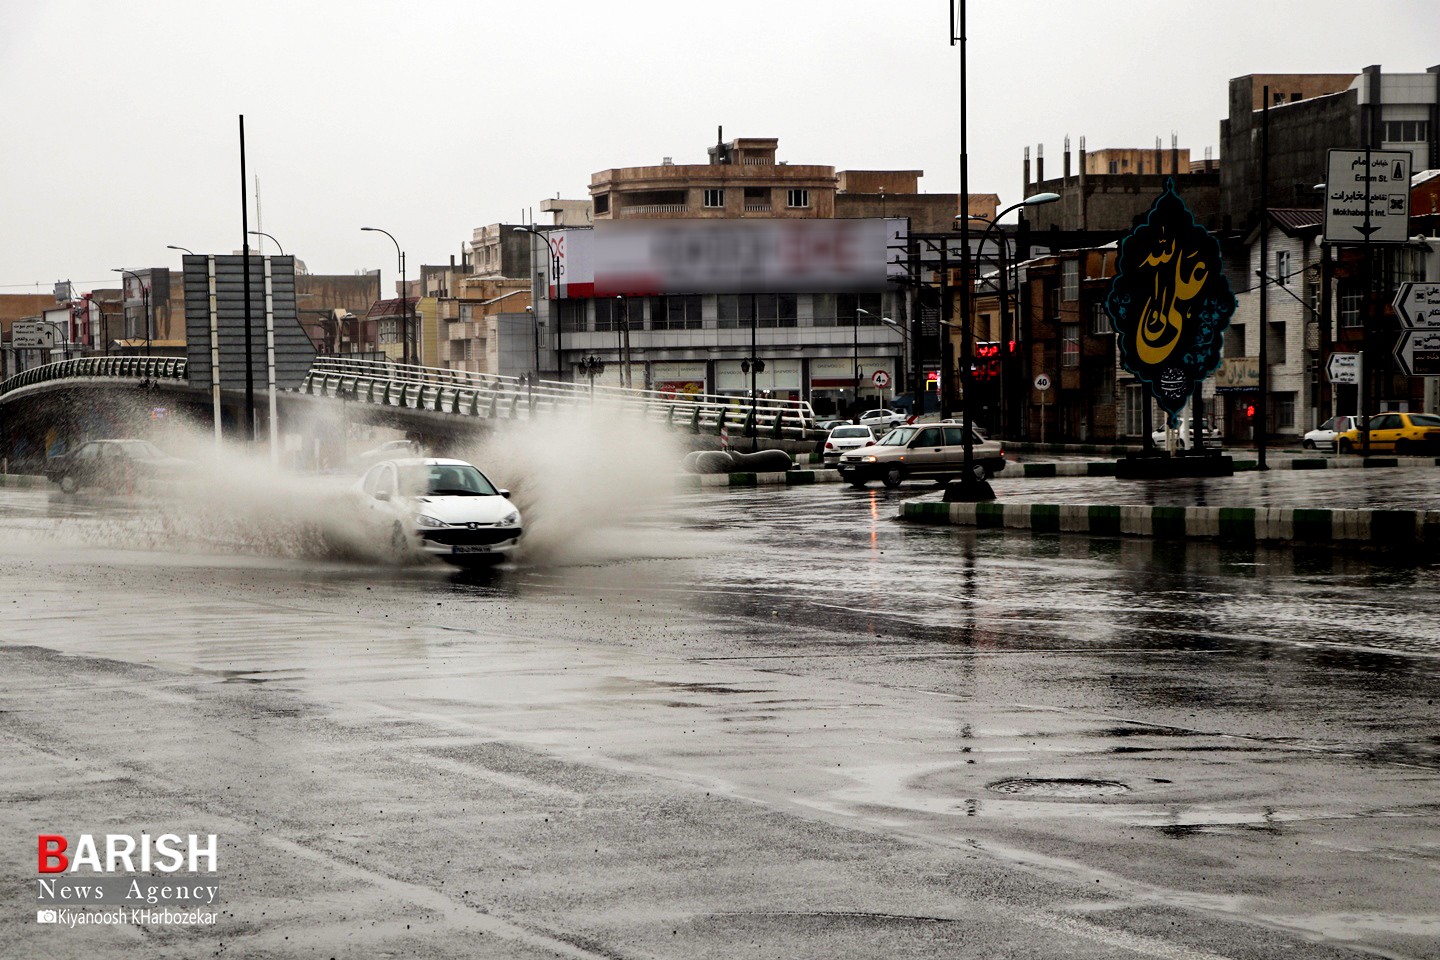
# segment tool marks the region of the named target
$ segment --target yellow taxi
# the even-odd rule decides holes
[[[1391,452],[1402,455],[1415,454],[1440,455],[1440,415],[1425,413],[1386,412],[1371,416],[1369,423],[1369,444],[1371,452]],[[1336,434],[1337,450],[1341,453],[1353,453],[1362,450],[1361,431],[1358,427]]]

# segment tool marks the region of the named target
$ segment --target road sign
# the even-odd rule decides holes
[[[48,349],[55,347],[55,328],[50,325],[43,325],[39,323],[28,323],[16,322],[12,328],[12,347],[16,349]]]
[[[872,376],[872,383],[879,388],[883,388],[889,385],[890,381],[890,375],[885,370],[876,370]]]
[[[1409,238],[1408,228],[1411,155],[1409,151],[1353,150],[1330,149],[1328,153],[1324,229],[1325,241],[1347,244],[1370,242],[1402,243]]]
[[[1052,382],[1048,374],[1042,373],[1036,376],[1033,381],[1035,389],[1043,393],[1049,390]]]
[[[1394,300],[1393,305],[1402,328],[1440,328],[1440,283],[1407,282],[1402,284]]]
[[[1327,371],[1329,382],[1333,384],[1344,384],[1353,385],[1359,383],[1360,365],[1360,353],[1332,353],[1329,357],[1327,363]]]
[[[1440,376],[1440,329],[1408,329],[1402,331],[1396,345],[1395,356],[1404,374],[1408,376]]]

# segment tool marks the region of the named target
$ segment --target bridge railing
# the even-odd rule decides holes
[[[307,393],[359,402],[488,419],[523,419],[599,405],[627,416],[708,432],[727,430],[738,436],[746,433],[752,409],[749,397],[691,394],[546,380],[357,359],[317,357],[301,389]],[[755,431],[762,436],[801,438],[816,420],[809,402],[759,398],[754,403]]]
[[[52,362],[23,371],[0,383],[0,395],[29,386],[50,381],[71,378],[132,378],[144,380],[185,380],[187,359],[174,357],[114,356],[93,356]]]

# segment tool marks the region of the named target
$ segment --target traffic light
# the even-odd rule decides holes
[[[1256,408],[1254,404],[1247,404],[1245,408],[1245,416],[1249,419],[1253,419],[1256,412]]]

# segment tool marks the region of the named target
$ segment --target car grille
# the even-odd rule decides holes
[[[481,527],[474,529],[453,527],[441,529],[419,531],[419,535],[422,539],[438,544],[455,546],[472,545],[491,545],[521,536],[520,527]]]

